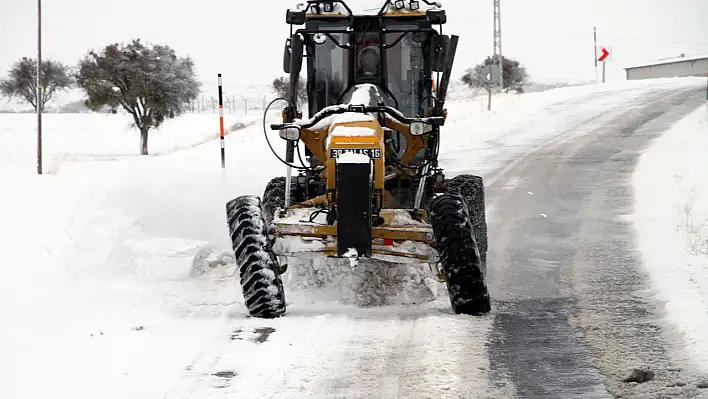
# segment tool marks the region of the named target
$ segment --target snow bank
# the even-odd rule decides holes
[[[655,140],[651,147],[642,154],[633,181],[636,197],[634,222],[645,266],[658,291],[657,296],[665,304],[668,319],[677,326],[696,361],[704,372],[708,371],[708,284],[708,105],[704,105],[679,122],[671,129]]]
[[[225,321],[219,317],[234,308],[243,314],[240,293],[232,278],[233,266],[210,272],[209,278],[188,278],[192,263],[214,265],[228,256],[221,252],[204,249],[201,241],[152,236],[142,231],[139,219],[116,208],[100,187],[92,185],[88,176],[23,176],[0,176],[0,251],[3,257],[0,273],[0,375],[0,396],[10,398],[67,397],[162,397],[165,387],[175,383],[185,367],[201,349],[201,339],[212,330],[218,330]],[[36,384],[37,373],[41,373],[42,384]]]
[[[162,397],[167,386],[177,383],[185,368],[202,350],[204,335],[222,334],[228,313],[246,314],[229,247],[211,238],[216,235],[228,242],[223,208],[229,189],[250,191],[264,186],[263,177],[223,172],[219,165],[219,143],[216,139],[188,151],[179,151],[156,157],[120,157],[121,149],[137,151],[138,134],[125,129],[120,115],[48,115],[47,153],[72,153],[82,156],[71,162],[65,162],[55,175],[34,176],[33,120],[21,115],[1,115],[0,150],[0,192],[0,245],[4,261],[0,273],[0,395],[15,398],[60,397]],[[227,164],[231,170],[263,158],[268,150],[259,124],[227,137]],[[203,131],[200,139],[196,127],[205,125],[211,118],[194,116],[192,124],[185,119],[152,136],[165,138],[164,144],[190,145],[215,133]],[[36,384],[36,366],[53,371],[42,375],[43,384]],[[263,167],[264,175],[282,170],[275,164]],[[273,143],[279,152],[284,142],[276,137]],[[218,117],[212,130],[218,131]]]

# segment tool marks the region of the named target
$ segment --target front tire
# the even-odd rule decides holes
[[[488,237],[486,218],[485,199],[484,185],[482,177],[473,175],[459,175],[445,182],[446,192],[461,196],[468,207],[474,232],[475,238],[483,263],[483,267],[486,273],[487,267]]]
[[[489,294],[485,281],[485,273],[480,253],[477,246],[472,221],[472,216],[461,196],[450,194],[444,194],[435,198],[431,204],[431,222],[453,310],[458,314],[478,315],[491,311],[491,306]]]
[[[261,318],[272,318],[281,316],[286,312],[286,305],[283,284],[277,272],[277,258],[272,251],[261,201],[258,197],[247,195],[238,197],[226,203],[228,226],[234,252],[239,269],[241,286],[246,306],[251,316]]]

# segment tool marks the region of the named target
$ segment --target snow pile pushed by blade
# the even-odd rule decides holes
[[[371,259],[359,258],[356,266],[352,267],[349,259],[329,258],[323,256],[314,258],[300,258],[288,257],[288,271],[282,276],[286,288],[302,291],[306,290],[328,297],[321,299],[336,300],[345,304],[362,306],[403,305],[424,303],[435,300],[445,287],[437,280],[427,264],[394,264]]]
[[[283,257],[288,266],[287,272],[283,276],[283,282],[287,288],[297,290],[316,290],[320,294],[325,294],[328,299],[361,306],[371,306],[405,304],[417,304],[435,300],[438,295],[438,289],[442,286],[428,264],[411,257],[411,263],[399,263],[401,259],[382,254],[374,254],[372,258],[328,257],[322,252],[327,248],[336,248],[336,239],[332,237],[321,239],[296,236],[285,236],[277,238],[273,247],[274,251]],[[297,231],[304,233],[314,233],[314,226],[326,224],[326,214],[313,209],[292,209],[282,218],[276,218],[275,223],[297,226]],[[433,255],[434,249],[421,242],[408,241],[379,248],[402,253],[424,255]],[[425,228],[425,225],[412,219],[404,210],[394,211],[392,222],[398,226],[408,226],[412,228]]]

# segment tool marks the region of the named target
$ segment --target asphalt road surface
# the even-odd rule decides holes
[[[488,278],[496,312],[489,344],[490,384],[487,397],[549,398],[663,398],[708,397],[708,389],[696,388],[700,379],[682,359],[672,332],[657,320],[660,310],[642,295],[648,284],[642,269],[631,226],[626,217],[632,213],[631,176],[641,151],[663,131],[705,101],[704,90],[695,89],[656,91],[639,106],[596,114],[517,160],[513,164],[487,179],[487,202],[493,205],[494,216],[490,218]],[[623,382],[635,368],[654,372],[653,379],[643,383]],[[589,131],[580,136],[574,134],[579,130]]]

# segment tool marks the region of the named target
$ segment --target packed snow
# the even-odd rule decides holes
[[[33,115],[1,114],[0,119],[0,233],[4,264],[0,275],[0,397],[17,398],[58,397],[90,398],[221,397],[230,393],[242,398],[306,397],[312,393],[324,393],[403,396],[458,397],[485,390],[490,366],[485,347],[494,317],[469,318],[453,315],[443,284],[429,277],[435,273],[408,265],[390,269],[387,291],[381,291],[363,308],[345,303],[340,297],[355,294],[351,287],[374,283],[364,262],[356,266],[352,281],[345,281],[340,266],[314,262],[285,276],[288,315],[275,321],[247,318],[225,221],[225,201],[241,194],[261,194],[269,178],[285,175],[285,169],[271,154],[259,123],[235,130],[226,136],[226,170],[220,168],[217,115],[189,115],[169,122],[150,136],[149,148],[154,156],[139,157],[138,133],[128,127],[130,121],[121,115],[45,115],[45,151],[48,174],[36,177],[34,120]],[[494,97],[492,113],[486,111],[485,97],[451,101],[441,147],[441,163],[448,177],[473,171],[489,180],[525,153],[552,140],[567,140],[587,132],[572,132],[572,126],[637,103],[659,88],[704,86],[705,80],[686,78],[567,88],[540,93]],[[688,202],[681,196],[682,203],[664,203],[666,213],[650,203],[652,217],[672,217],[661,223],[663,245],[646,244],[677,255],[658,263],[646,262],[650,271],[670,264],[674,274],[656,280],[676,321],[696,348],[706,347],[705,324],[688,308],[705,305],[706,275],[699,274],[702,257],[683,253],[688,243],[678,215]],[[692,206],[693,226],[698,228],[705,215],[705,190],[690,182],[701,173],[683,166],[691,159],[705,159],[705,132],[687,131],[698,125],[698,115],[663,138],[676,146],[681,135],[688,148],[670,161],[674,169],[663,168],[666,183],[696,188]],[[284,154],[284,141],[268,130],[276,152]],[[417,292],[406,292],[403,287],[409,279],[420,281]],[[650,192],[678,195],[663,186]],[[488,209],[488,219],[497,217],[492,205]],[[227,127],[240,122],[237,118],[227,119]],[[665,281],[684,287],[679,293]],[[303,281],[323,283],[305,287]],[[678,184],[672,173],[684,176]]]
[[[361,113],[348,112],[340,114],[336,114],[332,121],[332,125],[353,122],[360,122],[373,121],[376,119],[372,115]]]
[[[683,339],[691,349],[691,354],[704,372],[708,372],[708,174],[708,105],[703,105],[656,139],[650,148],[643,153],[637,167],[633,183],[636,191],[634,223],[643,255],[643,262],[657,289],[657,296],[664,303],[668,320],[679,329]]]

